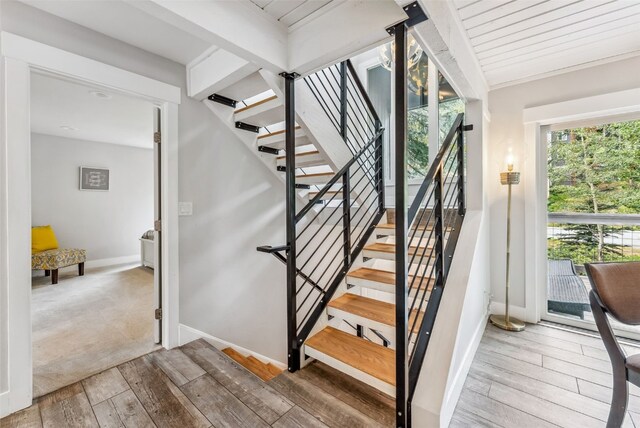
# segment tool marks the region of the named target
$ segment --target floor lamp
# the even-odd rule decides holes
[[[501,184],[508,186],[507,224],[506,260],[506,279],[505,302],[505,315],[491,315],[490,322],[494,325],[502,329],[510,331],[520,331],[524,330],[525,326],[524,322],[509,316],[509,309],[510,274],[510,249],[511,227],[511,210],[512,186],[520,183],[520,172],[513,172],[513,161],[508,163],[508,171],[500,173]]]

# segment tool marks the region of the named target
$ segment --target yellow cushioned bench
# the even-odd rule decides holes
[[[52,280],[52,284],[58,284],[58,269],[77,264],[78,270],[80,276],[84,275],[84,264],[86,260],[86,251],[82,249],[69,248],[63,249],[58,248],[58,243],[53,230],[48,224],[47,226],[38,226],[32,227],[32,270],[44,270],[47,277],[51,273]]]
[[[84,264],[86,260],[86,250],[82,249],[52,249],[32,254],[32,270],[44,270],[47,277],[51,272],[52,284],[57,284],[58,280],[58,269],[61,268],[77,264],[78,266],[78,272],[80,276],[84,275]]]

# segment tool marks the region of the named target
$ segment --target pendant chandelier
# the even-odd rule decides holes
[[[422,55],[423,51],[413,36],[409,33],[407,40],[407,67],[409,70],[415,67],[418,63]],[[395,42],[392,42],[382,45],[379,49],[381,64],[384,68],[390,71],[392,70],[395,54]]]

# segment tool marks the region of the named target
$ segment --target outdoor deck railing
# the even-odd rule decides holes
[[[564,259],[571,259],[575,264],[579,274],[584,274],[584,263],[603,261],[604,262],[627,261],[640,261],[640,214],[623,214],[567,213],[549,213],[547,231],[548,258],[553,260]]]

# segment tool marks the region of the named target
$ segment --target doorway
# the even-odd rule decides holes
[[[640,174],[638,170],[640,147],[640,120],[609,119],[605,121],[587,121],[573,126],[555,125],[546,133],[548,189],[547,195],[547,269],[548,273],[544,319],[568,325],[595,330],[595,324],[590,308],[588,296],[591,286],[584,267],[584,263],[640,261]],[[612,325],[619,336],[636,339],[640,338],[640,328],[622,324],[610,319]]]
[[[0,253],[4,254],[0,262],[0,295],[6,296],[6,300],[0,301],[4,318],[5,335],[0,338],[0,346],[4,351],[0,356],[3,362],[0,368],[0,387],[3,391],[0,403],[0,415],[4,416],[29,406],[33,400],[32,377],[31,274],[25,267],[30,265],[31,251],[28,238],[31,226],[30,167],[30,81],[32,73],[48,73],[62,78],[76,80],[152,101],[161,107],[162,125],[162,143],[159,148],[162,154],[162,209],[162,281],[160,285],[162,304],[162,346],[168,349],[178,346],[178,281],[179,277],[177,228],[178,222],[178,165],[177,158],[178,136],[178,108],[181,97],[180,88],[172,85],[9,33],[3,33],[2,54],[5,88],[5,105],[12,107],[5,111],[0,139],[4,176],[0,217],[3,230],[8,231],[0,240]]]
[[[157,248],[161,238],[154,224],[160,217],[160,170],[159,131],[160,109],[149,101],[97,86],[40,73],[31,73],[31,172],[33,387],[35,397],[51,392],[109,368],[155,350],[161,341],[160,321],[156,317],[156,310],[161,308],[160,277],[161,255]]]

